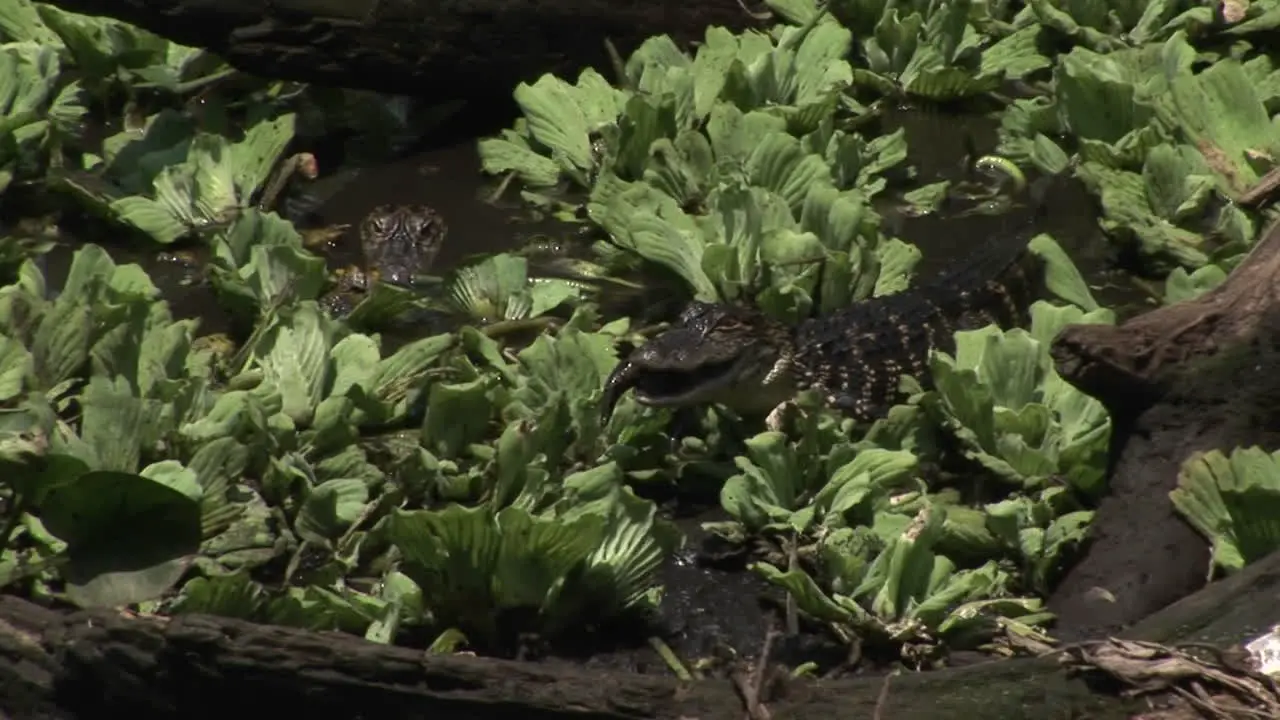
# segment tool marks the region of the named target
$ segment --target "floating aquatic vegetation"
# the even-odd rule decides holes
[[[565,280],[548,279],[535,283],[529,280],[527,259],[513,254],[499,254],[458,270],[449,285],[450,301],[452,308],[465,314],[470,320],[482,323],[491,323],[506,320],[521,320],[542,315],[562,304],[579,299],[582,293],[577,285]]]
[[[500,628],[507,613],[532,612],[538,620],[525,622],[551,638],[627,611],[653,609],[656,600],[654,575],[667,554],[678,547],[679,534],[673,527],[655,517],[656,507],[616,487],[602,497],[538,513],[512,505],[496,511],[487,505],[468,509],[455,505],[440,509],[393,513],[387,533],[402,553],[401,571],[419,587],[433,627],[460,632],[471,641],[491,646],[500,640]]]
[[[17,177],[27,177],[39,174],[60,154],[62,142],[80,134],[82,117],[88,112],[80,84],[76,82],[60,83],[61,65],[55,50],[32,42],[0,45],[0,192],[4,191]]]
[[[561,563],[563,571],[527,587],[498,572],[494,605],[482,609],[438,584],[412,585],[432,571],[414,538],[395,529],[447,511],[411,511],[392,523],[387,536],[403,557],[403,574],[386,579],[398,592],[395,600],[316,584],[274,596],[241,572],[276,558],[286,537],[301,553],[318,550],[358,559],[366,531],[356,529],[374,508],[385,515],[389,476],[367,460],[359,429],[404,422],[429,373],[443,362],[464,362],[454,335],[425,338],[382,359],[375,339],[349,332],[310,302],[293,300],[272,309],[233,358],[225,385],[218,382],[194,340],[195,321],[172,321],[154,286],[137,266],[118,266],[92,245],[78,255],[58,300],[45,300],[44,278],[29,261],[21,269],[19,283],[0,291],[0,393],[21,408],[0,429],[0,454],[31,521],[17,530],[52,558],[62,558],[72,600],[89,606],[154,601],[169,593],[174,611],[215,610],[319,627],[340,627],[390,638],[387,623],[416,622],[459,628],[477,643],[499,643],[477,619],[534,601],[543,612],[527,627],[551,634],[569,629],[588,612],[604,621],[631,608],[649,607],[656,598],[653,573],[679,537],[654,517],[655,506],[626,494],[619,465],[605,460],[587,471],[566,474],[546,458],[562,456],[575,435],[586,442],[575,452],[589,458],[600,428],[590,397],[612,360],[612,339],[569,330],[557,341],[545,338],[522,352],[507,374],[490,368],[486,402],[466,401],[467,385],[432,385],[421,447],[400,461],[411,477],[396,493],[495,488],[493,512],[483,524],[522,553],[505,568]],[[500,410],[514,419],[493,454],[471,454],[466,443],[491,441],[493,413]],[[531,545],[522,527],[575,538],[575,550]],[[503,363],[491,340],[473,332],[461,341]],[[272,532],[268,508],[286,508],[286,526]],[[73,398],[80,412],[74,420],[60,419],[59,412]],[[201,572],[184,586],[174,587],[194,563]],[[597,359],[586,366],[573,364],[592,346]],[[438,538],[447,550],[469,534]],[[531,479],[540,466],[552,471],[540,485]]]
[[[132,89],[156,89],[178,94],[193,91],[229,75],[233,71],[220,58],[204,50],[181,45],[116,19],[70,12],[53,5],[25,0],[9,0],[0,10],[0,35],[7,40],[34,44],[54,52],[68,65],[73,65],[95,95],[105,94],[113,85],[123,85]]]
[[[172,243],[193,232],[224,226],[249,205],[252,197],[264,184],[293,135],[295,115],[291,113],[274,113],[252,121],[240,140],[231,142],[221,135],[201,131],[192,119],[174,111],[164,111],[148,118],[142,136],[129,130],[104,140],[104,157],[87,171],[65,175],[61,184],[97,212],[133,227],[161,243]]]
[[[1055,68],[1053,97],[1017,101],[1002,117],[1001,152],[1050,172],[1072,169],[1100,199],[1104,211],[1099,223],[1114,237],[1133,238],[1145,255],[1169,259],[1193,271],[1218,258],[1209,240],[1216,237],[1226,241],[1225,253],[1237,254],[1253,243],[1255,232],[1253,219],[1240,208],[1222,202],[1237,198],[1271,168],[1280,138],[1265,106],[1270,98],[1250,76],[1265,70],[1254,63],[1249,68],[1236,59],[1223,59],[1198,72],[1192,69],[1198,55],[1181,29],[1162,43],[1103,53],[1079,47],[1060,57]],[[1076,143],[1074,159],[1052,138],[1066,134]]]
[[[846,440],[820,452],[812,443],[792,444],[783,433],[770,431],[745,441],[747,455],[734,459],[740,472],[727,480],[721,492],[721,504],[742,526],[742,530],[749,534],[790,529],[803,533],[817,526],[833,528],[859,524],[852,521],[857,510],[873,496],[887,498],[891,491],[915,487],[909,481],[919,461],[910,451],[871,448],[856,453],[853,441]]]
[[[1110,420],[1101,403],[1075,389],[1055,373],[1047,347],[1059,330],[1068,323],[1115,322],[1112,311],[1101,309],[1089,313],[1039,302],[1032,306],[1031,331],[1019,329],[1003,332],[994,328],[956,333],[956,357],[937,352],[931,360],[931,372],[937,391],[926,393],[921,399],[955,435],[967,456],[979,462],[1001,480],[1030,489],[1041,487],[1053,477],[1061,478],[1086,495],[1099,495],[1103,489],[1106,456],[1111,430]]]
[[[1166,277],[1165,284],[1163,302],[1168,305],[1192,299],[1222,284],[1228,275],[1229,270],[1217,264],[1210,264],[1202,267],[1189,274],[1184,268],[1176,268]]]
[[[1214,9],[1204,4],[1174,0],[1147,2],[1143,0],[1123,0],[1119,2],[1056,2],[1052,0],[1030,0],[1017,19],[1032,19],[1078,44],[1099,53],[1119,50],[1165,40],[1176,32],[1196,33],[1211,27],[1216,21]]]
[[[1168,494],[1175,507],[1211,544],[1213,565],[1228,573],[1236,572],[1251,562],[1265,557],[1280,547],[1280,523],[1277,519],[1280,508],[1280,453],[1268,453],[1257,447],[1235,449],[1229,453],[1216,450],[1195,454],[1183,464],[1178,476],[1178,487]]]
[[[996,618],[1006,618],[1031,626],[1047,622],[1053,616],[1042,611],[1039,599],[1010,597],[1012,577],[993,560],[973,569],[960,569],[950,558],[935,551],[945,529],[946,508],[929,502],[895,530],[862,527],[837,530],[824,537],[818,548],[821,584],[800,568],[784,571],[764,562],[752,566],[770,582],[786,589],[794,598],[798,609],[848,638],[861,637],[862,641],[923,644],[940,638],[954,647],[973,646],[989,641],[1001,632]]]
[[[680,132],[696,129],[719,103],[728,103],[744,112],[759,108],[799,132],[811,131],[835,111],[840,90],[849,83],[849,66],[841,59],[850,44],[849,32],[837,25],[822,23],[812,27],[791,30],[776,44],[765,34],[752,32],[736,35],[716,26],[707,30],[705,42],[692,59],[665,35],[649,39],[632,55],[623,68],[626,89],[615,89],[596,70],[583,70],[575,86],[548,74],[532,85],[520,84],[515,93],[525,117],[499,137],[480,141],[480,153],[485,171],[496,174],[514,172],[531,188],[556,185],[564,177],[571,177],[581,189],[590,190],[601,171],[608,169],[627,179],[637,179],[642,172],[654,141],[665,138],[673,141]]]
[[[1038,44],[1042,27],[1029,23],[1000,37],[980,33],[974,21],[975,11],[982,3],[933,1],[904,4],[884,3],[882,12],[871,34],[862,41],[861,52],[868,69],[854,74],[858,82],[881,88],[887,85],[911,95],[933,100],[952,100],[982,94],[996,89],[1009,80],[1020,79],[1049,65],[1050,61],[1040,53]]]
[[[1111,322],[1111,312],[1097,307],[1074,266],[1051,238],[1039,235],[1030,245],[1048,263],[1047,286],[1091,311],[1039,302],[1033,306],[1031,330],[999,331],[995,326],[956,334],[956,358],[936,352],[931,360],[933,390],[904,380],[909,399],[875,424],[860,441],[851,436],[851,423],[822,408],[814,398],[799,401],[802,419],[793,441],[780,432],[763,433],[747,441],[747,454],[735,459],[740,472],[726,480],[720,499],[733,522],[709,524],[708,529],[737,542],[751,536],[776,538],[783,546],[794,545],[810,563],[766,561],[753,567],[767,579],[787,589],[801,611],[830,625],[837,635],[867,634],[886,642],[916,642],[932,637],[960,645],[987,642],[1000,632],[996,617],[1032,625],[1048,621],[1037,599],[1007,597],[1014,579],[993,557],[1015,564],[1020,580],[1044,594],[1068,553],[1083,540],[1093,514],[1072,499],[1101,493],[1111,426],[1104,408],[1057,377],[1048,358],[1048,342],[1067,322]],[[939,432],[951,434],[965,455],[1019,489],[1007,500],[973,508],[959,505],[955,491],[932,489],[918,471],[921,458],[937,459]],[[1054,483],[1058,478],[1074,486],[1074,493]],[[961,561],[974,569],[958,570]]]

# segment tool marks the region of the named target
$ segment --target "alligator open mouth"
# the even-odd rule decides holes
[[[659,368],[650,367],[627,360],[619,363],[607,381],[602,402],[602,412],[606,418],[610,415],[623,394],[628,390],[634,390],[637,400],[644,405],[659,407],[675,407],[705,402],[714,394],[733,383],[745,358],[738,357],[720,362],[703,364],[689,369]]]
[[[673,406],[691,402],[732,382],[736,376],[736,369],[739,363],[736,358],[722,362],[707,364],[688,370],[656,369],[644,369],[635,378],[633,388],[637,399],[643,404],[655,406]]]

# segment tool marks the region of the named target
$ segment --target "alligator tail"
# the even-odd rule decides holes
[[[1029,243],[1039,232],[1055,187],[1063,180],[1057,176],[1046,176],[1036,180],[1027,190],[1032,202],[1033,213],[1015,227],[1000,233],[969,253],[966,257],[928,282],[935,298],[946,298],[960,320],[958,328],[973,328],[993,322],[1003,327],[1023,326],[1029,321],[1029,306],[1044,293],[1044,268],[1042,260],[1029,249]]]

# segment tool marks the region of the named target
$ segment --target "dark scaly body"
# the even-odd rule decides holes
[[[603,410],[608,415],[626,390],[635,390],[638,401],[651,406],[679,407],[715,402],[748,414],[768,413],[803,389],[817,389],[831,405],[862,421],[880,417],[897,400],[900,376],[906,374],[926,382],[929,349],[954,352],[954,332],[993,323],[1006,328],[1023,323],[1037,287],[1039,261],[1027,250],[1030,232],[993,239],[949,271],[904,292],[873,298],[789,328],[751,307],[693,302],[673,327],[653,338],[619,363],[606,383]]]
[[[899,293],[873,298],[845,309],[801,323],[795,333],[795,360],[801,388],[815,387],[825,394],[827,402],[862,421],[881,416],[898,400],[900,376],[904,375],[927,381],[929,352],[933,349],[955,353],[954,332],[995,324],[1005,329],[1027,323],[1027,310],[1035,295],[1039,260],[1025,248],[1030,237],[1022,237],[1009,246],[1009,239],[990,243],[964,264],[921,285]]]

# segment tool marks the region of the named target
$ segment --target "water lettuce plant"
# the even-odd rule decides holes
[[[171,586],[184,571],[182,557],[196,550],[202,536],[201,487],[195,474],[156,455],[150,450],[172,438],[177,425],[200,412],[196,405],[204,356],[190,347],[194,321],[173,321],[165,306],[155,302],[158,291],[138,266],[116,266],[101,248],[90,246],[78,252],[61,293],[51,301],[43,275],[30,260],[19,269],[19,281],[0,290],[0,324],[3,340],[5,413],[4,454],[11,489],[7,543],[30,532],[38,547],[29,568],[10,555],[5,582],[60,566],[70,598],[85,605],[112,605],[146,599]],[[135,532],[118,532],[131,525]]]
[[[610,242],[678,275],[700,299],[751,297],[773,313],[794,318],[903,286],[919,254],[911,246],[882,237],[868,199],[885,186],[881,174],[906,158],[901,131],[870,141],[837,125],[850,68],[843,59],[852,41],[848,29],[816,17],[800,27],[780,27],[774,38],[754,31],[736,35],[718,27],[707,30],[707,41],[692,58],[665,36],[649,39],[624,63],[625,89],[613,89],[594,71],[584,71],[575,86],[549,75],[515,93],[525,114],[514,130],[479,144],[488,173],[513,172],[531,187],[555,185],[564,174],[586,191],[588,216],[609,234]]]
[[[538,278],[536,283],[530,276],[527,259],[516,254],[504,253],[489,257],[475,264],[459,268],[454,274],[448,288],[449,307],[474,322],[487,323],[502,321],[522,320],[542,315],[559,306],[573,302],[584,296],[581,286],[567,280],[554,278]]]
[[[1201,32],[1215,22],[1214,9],[1201,4],[1175,1],[1149,2],[1130,0],[1104,4],[1031,0],[1013,22],[1032,18],[1046,28],[1078,45],[1099,53],[1124,50],[1131,47],[1163,41],[1176,32],[1183,31],[1190,33]]]
[[[101,249],[91,245],[77,253],[69,279],[56,300],[48,300],[44,277],[31,261],[21,266],[19,282],[0,291],[0,390],[14,410],[5,414],[0,443],[17,507],[7,540],[34,547],[21,559],[10,554],[5,583],[60,568],[70,599],[85,606],[165,601],[175,611],[214,611],[364,632],[385,627],[390,599],[313,583],[275,596],[245,574],[287,552],[295,566],[288,576],[314,578],[392,555],[397,559],[395,623],[417,623],[456,631],[490,646],[507,638],[477,620],[533,602],[545,615],[518,618],[508,633],[536,627],[551,637],[590,611],[602,620],[654,601],[654,571],[680,539],[654,515],[656,508],[622,488],[622,469],[610,461],[568,476],[547,461],[565,453],[566,430],[598,433],[596,414],[582,398],[601,383],[600,371],[576,373],[562,362],[579,348],[555,355],[555,342],[544,338],[521,354],[534,371],[512,377],[508,387],[487,386],[500,405],[458,400],[467,384],[432,385],[421,444],[400,445],[397,477],[371,462],[361,431],[405,422],[427,379],[446,362],[461,370],[460,342],[489,343],[488,353],[501,362],[492,341],[481,335],[427,337],[382,358],[375,339],[354,333],[306,300],[274,306],[248,341],[221,363],[195,338],[196,320],[175,320],[140,267],[114,264]],[[491,501],[474,509],[409,510],[387,514],[399,501],[447,495]],[[464,599],[456,583],[490,575],[495,561],[518,575],[497,574],[492,605]],[[493,454],[466,443],[494,437],[494,414],[504,407],[511,420]],[[488,532],[496,544],[520,549],[520,557],[472,555]],[[527,574],[531,566],[550,562],[542,581]],[[603,366],[612,342],[595,340]],[[546,533],[551,545],[531,544],[531,534]],[[383,518],[375,531],[360,528],[373,517]],[[318,554],[321,567],[307,567],[302,559]],[[428,582],[442,571],[451,585]]]
[[[192,92],[228,76],[232,72],[225,62],[212,53],[172,42],[153,33],[113,18],[70,12],[56,6],[31,0],[13,0],[0,9],[0,34],[8,40],[37,45],[55,53],[65,64],[76,68],[85,86],[99,97],[118,89],[133,95],[139,90],[154,90],[177,94]]]
[[[21,43],[14,42],[0,46],[0,109],[0,192],[4,191],[16,178],[36,176],[60,156],[63,141],[80,133],[82,119],[87,112],[79,82],[60,83],[61,65],[57,53],[51,48],[33,42]]]
[[[1021,79],[1049,65],[1049,59],[1041,54],[1039,47],[1041,28],[1040,24],[1007,24],[996,14],[1004,8],[980,3],[931,1],[927,2],[851,4],[851,12],[856,14],[855,26],[867,23],[877,9],[880,13],[869,33],[861,42],[861,55],[867,66],[855,72],[855,81],[882,89],[887,85],[910,96],[942,101],[971,97],[998,89],[1008,81]]]
[[[646,493],[712,485],[729,519],[706,528],[752,552],[749,569],[786,593],[790,607],[844,641],[889,644],[914,661],[940,647],[989,647],[1052,620],[1040,604],[1094,518],[1087,502],[1102,492],[1111,424],[1102,407],[1056,375],[1047,348],[1064,323],[1113,321],[1052,237],[1033,239],[1050,292],[1068,304],[1037,302],[1029,329],[958,332],[956,353],[932,355],[928,388],[906,382],[904,400],[870,428],[858,428],[803,392],[785,432],[758,428],[713,408],[687,414],[676,434],[670,416],[624,396],[607,422],[599,416],[600,391],[624,346],[649,331],[630,317],[606,317],[589,283],[543,276],[521,252],[488,254],[443,274],[436,299],[378,282],[344,319],[320,309],[330,275],[288,212],[274,211],[270,178],[305,135],[306,115],[278,83],[229,99],[212,90],[200,114],[175,108],[230,70],[216,58],[117,22],[17,0],[0,9],[0,187],[42,176],[137,240],[209,250],[200,273],[236,326],[227,334],[203,334],[200,320],[178,319],[150,275],[93,244],[80,247],[60,288],[20,252],[2,256],[13,276],[0,292],[1,585],[86,606],[128,606],[159,613],[201,612],[354,633],[388,644],[425,632],[433,651],[513,652],[531,634],[553,642],[621,623],[642,626],[661,602],[660,570],[684,540]],[[522,115],[510,129],[478,143],[484,172],[519,182],[525,200],[595,226],[602,267],[631,262],[676,276],[690,298],[752,303],[789,322],[909,287],[921,251],[885,233],[878,206],[911,175],[904,129],[882,126],[881,98],[951,100],[981,96],[1003,103],[1000,151],[1027,167],[1073,174],[1101,199],[1103,229],[1182,266],[1165,280],[1167,302],[1212,288],[1253,240],[1255,217],[1228,202],[1273,166],[1280,74],[1250,39],[1275,19],[1257,2],[1223,31],[1233,49],[1193,47],[1214,20],[1211,8],[1189,3],[1002,3],[769,0],[782,22],[762,32],[710,28],[693,52],[664,36],[649,39],[607,76],[590,68],[571,81],[547,75],[514,91]],[[1235,569],[1274,546],[1270,525],[1248,509],[1267,506],[1276,458],[1252,450],[1200,455],[1185,466],[1173,502],[1214,542],[1216,563]],[[374,329],[416,310],[445,311],[453,325],[423,321],[393,348]],[[122,124],[92,147],[78,129],[91,105]],[[947,187],[925,178],[907,198],[937,207]],[[1043,96],[1010,101],[995,94],[1014,82]]]
[[[747,454],[736,459],[740,472],[725,483],[720,502],[736,522],[712,525],[720,535],[741,541],[749,535],[781,537],[815,559],[807,566],[758,563],[752,568],[791,593],[800,612],[825,623],[842,638],[869,633],[885,642],[922,642],[943,637],[953,645],[989,641],[1000,632],[997,615],[1034,625],[1049,621],[1035,598],[1010,598],[1016,580],[1000,564],[1011,560],[1021,582],[1043,594],[1086,534],[1093,515],[1052,479],[1062,479],[1087,496],[1102,492],[1111,421],[1100,404],[1059,379],[1048,359],[1047,342],[1065,322],[1110,322],[1109,310],[1084,311],[1041,302],[1032,307],[1032,329],[1002,332],[994,327],[957,333],[957,358],[936,352],[930,365],[935,389],[920,390],[856,442],[849,438],[849,424],[810,408],[797,442],[773,431],[747,440]],[[936,431],[952,434],[964,454],[996,478],[1020,488],[1007,499],[973,508],[960,505],[952,491],[932,487],[918,472],[921,457],[937,460]],[[962,562],[978,563],[962,571]]]
[[[1253,242],[1256,224],[1244,210],[1222,201],[1237,198],[1271,168],[1279,137],[1267,109],[1275,94],[1265,80],[1273,73],[1265,56],[1245,62],[1225,57],[1196,72],[1197,52],[1181,29],[1161,43],[1102,53],[1079,46],[1059,58],[1055,67],[1053,96],[1017,101],[1002,117],[1001,152],[1052,173],[1069,168],[1100,198],[1103,214],[1099,221],[1105,231],[1140,248],[1141,252],[1194,270],[1220,258],[1239,254]],[[1074,158],[1052,138],[1069,133],[1074,143]]]
[[[1052,478],[1061,478],[1087,495],[1101,494],[1111,427],[1109,418],[1101,403],[1077,390],[1056,374],[1047,348],[1053,337],[1067,323],[1114,322],[1113,313],[1105,308],[1086,313],[1078,309],[1038,302],[1031,307],[1031,328],[1002,331],[994,327],[956,333],[956,356],[935,353],[929,366],[937,390],[922,394],[920,399],[959,440],[966,456],[980,463],[997,478],[1029,489],[1041,487]]]
[[[192,119],[171,110],[148,117],[143,134],[126,131],[104,140],[102,162],[92,164],[86,173],[67,176],[63,183],[92,209],[133,227],[160,243],[172,243],[197,230],[224,225],[242,208],[248,207],[255,193],[261,189],[294,133],[294,113],[277,113],[251,120],[241,139],[232,143],[222,135],[199,130]]]
[[[803,533],[816,527],[835,528],[858,524],[858,520],[870,519],[872,497],[887,498],[891,491],[916,488],[911,481],[918,465],[918,458],[909,451],[872,448],[857,452],[852,441],[838,442],[823,449],[812,435],[806,435],[803,442],[791,443],[782,432],[768,431],[745,441],[747,455],[734,459],[740,472],[726,481],[721,491],[721,504],[747,533],[792,530]]]
[[[840,529],[827,535],[820,543],[818,558],[820,584],[810,574],[798,569],[783,571],[765,562],[752,566],[768,580],[788,590],[799,609],[847,639],[857,637],[874,642],[926,644],[942,637],[954,646],[977,645],[1000,633],[997,617],[1012,618],[1030,626],[1050,620],[1037,599],[1009,597],[1011,578],[994,560],[972,569],[962,569],[946,556],[935,551],[944,531],[945,509],[926,503],[905,525],[888,534],[864,527]]]
[[[439,510],[400,511],[392,515],[386,532],[402,553],[401,571],[416,584],[435,624],[459,632],[476,643],[492,646],[501,638],[500,627],[514,623],[532,625],[521,613],[533,614],[544,637],[553,638],[613,620],[620,611],[643,612],[656,608],[654,575],[668,553],[676,548],[680,538],[673,526],[655,518],[656,507],[615,486],[608,495],[535,514],[521,507],[509,506],[495,512],[489,504],[467,509],[455,504]]]
[[[1258,447],[1236,448],[1228,454],[1218,450],[1197,453],[1183,463],[1178,476],[1178,486],[1168,494],[1177,511],[1211,543],[1212,559],[1208,574],[1212,576],[1214,567],[1231,574],[1280,548],[1280,531],[1276,519],[1276,509],[1280,499],[1280,453],[1268,453]]]
[[[640,46],[623,67],[625,89],[614,88],[596,70],[584,70],[574,86],[550,75],[517,87],[515,97],[524,115],[514,129],[479,144],[482,164],[487,173],[515,172],[523,182],[534,188],[554,185],[568,176],[583,190],[590,190],[600,172],[608,167],[629,180],[640,176],[653,143],[662,138],[673,140],[679,132],[698,128],[720,101],[730,103],[744,112],[767,107],[770,114],[791,122],[796,130],[811,130],[834,111],[840,89],[849,81],[848,65],[841,59],[850,44],[849,32],[836,24],[821,23],[791,30],[776,43],[757,31],[736,35],[720,27],[708,28],[705,42],[692,59],[667,36],[652,37]]]
[[[1194,271],[1189,273],[1183,268],[1176,268],[1166,277],[1163,299],[1164,304],[1172,304],[1194,298],[1220,285],[1227,277],[1229,269],[1218,264],[1209,264],[1201,267]]]

